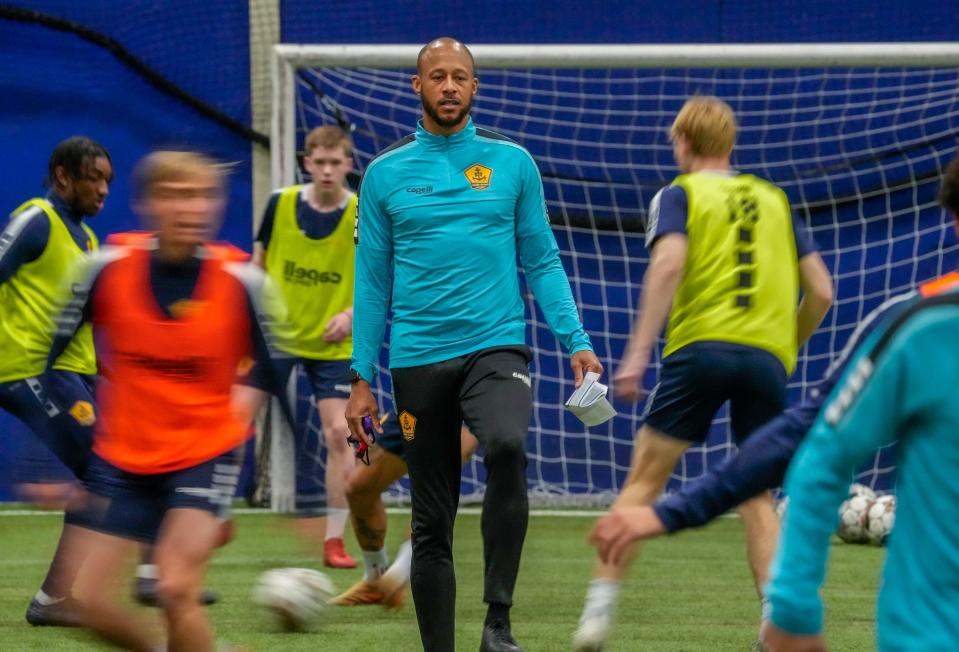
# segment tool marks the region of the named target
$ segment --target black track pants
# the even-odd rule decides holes
[[[392,370],[395,400],[406,442],[405,450],[411,484],[413,557],[411,586],[424,649],[431,652],[453,652],[454,644],[455,579],[452,556],[453,523],[458,505],[461,471],[460,424],[465,421],[483,447],[487,478],[482,519],[485,570],[484,601],[511,605],[528,519],[525,444],[532,404],[528,366],[529,352],[525,347],[500,347],[483,350],[435,364]]]

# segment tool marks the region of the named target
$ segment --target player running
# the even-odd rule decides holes
[[[641,396],[641,383],[662,327],[669,317],[660,381],[654,392],[646,421],[637,436],[630,472],[614,507],[652,504],[661,493],[674,466],[691,443],[705,440],[715,412],[729,400],[733,433],[738,444],[784,409],[786,381],[794,367],[798,348],[811,336],[832,303],[832,286],[826,269],[804,225],[792,218],[785,193],[767,181],[732,170],[730,160],[736,133],[735,117],[727,104],[714,97],[695,97],[685,103],[670,129],[675,157],[683,174],[654,197],[650,205],[646,239],[652,256],[644,280],[641,307],[631,339],[614,379],[616,394],[633,402]],[[636,551],[632,545],[613,562],[599,559],[572,645],[577,651],[601,650],[609,635],[621,581]],[[778,521],[767,493],[738,507],[746,529],[747,555],[757,588],[765,583],[778,532]]]
[[[619,558],[630,543],[705,525],[742,502],[766,490],[781,486],[788,467],[797,449],[815,421],[826,398],[847,368],[851,354],[861,346],[877,326],[883,327],[923,298],[951,288],[959,276],[956,272],[922,285],[918,291],[912,291],[890,298],[865,317],[851,336],[838,358],[834,360],[820,384],[811,390],[809,398],[762,427],[732,456],[707,472],[703,478],[687,486],[653,506],[617,506],[600,519],[590,534],[590,541],[596,545],[603,560]],[[954,229],[959,233],[959,158],[945,170],[939,199],[941,205],[953,218]]]
[[[39,440],[78,478],[85,472],[92,439],[92,425],[96,418],[92,395],[92,382],[97,369],[90,327],[84,328],[53,365],[51,372],[42,376],[53,336],[53,319],[59,309],[76,266],[99,247],[96,236],[83,220],[102,211],[114,174],[109,152],[100,144],[86,137],[76,136],[57,144],[50,157],[46,182],[49,192],[45,198],[30,199],[14,211],[0,236],[0,370],[0,407],[25,423]],[[43,585],[29,604],[25,618],[32,625],[68,626],[77,624],[77,609],[71,593],[77,569],[76,532],[77,512],[68,504],[60,540]],[[61,409],[48,402],[46,396],[55,396]]]
[[[306,428],[296,450],[296,505],[297,529],[308,541],[322,542],[324,565],[336,568],[355,568],[356,562],[345,550],[343,537],[349,512],[344,488],[355,469],[355,461],[346,442],[348,431],[344,414],[349,392],[349,369],[352,346],[354,251],[353,235],[358,197],[344,185],[352,166],[352,148],[348,135],[338,127],[326,125],[312,130],[305,139],[303,164],[312,179],[311,183],[281,188],[270,197],[255,243],[254,260],[264,267],[283,297],[293,331],[288,342],[289,373],[295,373],[297,365],[303,368],[310,382],[327,450],[324,484],[320,486],[312,451],[319,452],[320,443],[308,440],[317,434]]]
[[[62,316],[50,358],[68,346],[79,327],[94,325],[100,372],[95,394],[100,408],[94,439],[93,458],[84,477],[89,496],[82,541],[87,555],[75,590],[83,608],[84,624],[112,642],[129,650],[214,651],[213,633],[199,600],[205,566],[221,536],[220,523],[228,513],[239,473],[240,447],[247,435],[247,424],[231,400],[231,387],[252,358],[262,364],[270,359],[262,292],[264,277],[257,268],[237,262],[237,250],[207,243],[218,227],[225,200],[223,172],[214,162],[193,152],[154,152],[138,164],[134,177],[138,209],[156,233],[127,237],[124,244],[102,252],[85,282],[75,287],[73,300]],[[158,590],[167,625],[167,646],[152,633],[151,623],[122,604],[118,596],[124,578],[122,561],[135,549],[134,541],[156,542],[155,559],[159,571]]]

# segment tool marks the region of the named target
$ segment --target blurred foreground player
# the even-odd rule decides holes
[[[82,221],[101,212],[114,176],[110,155],[102,145],[86,137],[76,136],[59,143],[50,156],[46,184],[50,193],[44,198],[33,198],[14,210],[0,237],[0,407],[25,423],[39,440],[78,478],[85,472],[92,440],[92,427],[96,417],[91,388],[97,368],[90,327],[85,327],[55,361],[49,374],[43,374],[54,333],[53,321],[63,301],[77,266],[98,248],[97,238]],[[77,613],[71,593],[78,565],[76,542],[76,511],[68,504],[60,542],[43,585],[29,605],[25,618],[33,625],[69,626],[77,624]],[[62,409],[47,401],[47,396],[55,396]],[[41,449],[29,463],[46,454]]]
[[[480,647],[485,652],[516,652],[509,616],[528,519],[525,446],[532,404],[526,328],[516,269],[517,256],[552,332],[571,356],[571,366],[578,385],[585,371],[603,371],[583,328],[547,217],[541,175],[526,149],[500,135],[474,126],[469,113],[478,86],[472,55],[459,41],[441,37],[421,48],[411,85],[422,101],[422,118],[415,132],[379,154],[366,169],[360,193],[354,323],[353,386],[347,413],[352,435],[368,443],[361,420],[379,411],[371,389],[391,307],[390,366],[411,484],[413,561],[411,584],[422,642],[425,650],[448,652],[455,648],[455,579],[452,555],[453,526],[459,499],[461,468],[460,425],[465,421],[484,448],[488,474],[482,518],[485,570],[484,600],[489,605]]]
[[[292,355],[287,366],[292,375],[301,366],[308,377],[317,408],[327,453],[323,479],[318,477],[311,450],[319,454],[319,442],[299,441],[296,453],[296,529],[306,540],[322,545],[325,566],[337,568],[354,568],[356,563],[345,550],[343,537],[349,512],[344,488],[357,467],[346,440],[348,431],[344,414],[349,392],[349,371],[352,343],[354,251],[353,235],[358,197],[345,186],[345,178],[352,168],[352,148],[348,135],[339,127],[328,125],[313,129],[305,138],[303,164],[312,182],[279,189],[269,199],[256,240],[253,260],[264,267],[283,297],[291,330],[286,346]],[[316,438],[316,431],[304,427],[302,438]]]
[[[129,649],[209,652],[215,649],[213,634],[199,600],[205,567],[221,536],[221,522],[229,512],[240,468],[240,448],[248,434],[244,414],[231,403],[231,387],[252,358],[261,364],[270,360],[263,308],[264,274],[251,265],[239,263],[237,250],[207,242],[217,229],[226,199],[222,169],[203,156],[187,152],[155,152],[139,162],[134,177],[138,211],[156,234],[130,235],[98,256],[86,281],[76,287],[73,300],[62,316],[51,356],[56,357],[83,323],[95,328],[100,374],[95,395],[101,411],[96,426],[92,460],[83,479],[90,495],[83,538],[86,557],[75,588],[87,626],[115,644]],[[134,541],[155,542],[159,600],[165,616],[167,640],[155,632],[150,621],[120,603],[120,587],[126,579],[122,562],[135,552]]]
[[[770,652],[814,652],[826,649],[823,637],[823,608],[820,594],[838,507],[846,495],[850,475],[877,447],[897,443],[896,524],[889,542],[877,602],[877,641],[880,652],[959,650],[959,483],[959,407],[954,392],[959,380],[959,350],[959,274],[953,274],[923,288],[924,297],[875,330],[854,354],[788,471],[785,488],[790,498],[781,540],[766,591],[770,604],[762,639]],[[939,201],[955,216],[959,214],[959,160],[952,162],[944,175]]]
[[[730,159],[736,136],[735,117],[727,103],[712,97],[694,97],[685,103],[670,128],[675,157],[682,174],[652,199],[646,237],[651,259],[644,279],[640,314],[613,384],[618,397],[638,401],[651,354],[668,317],[668,326],[659,385],[654,393],[646,420],[638,434],[627,481],[614,507],[652,504],[662,491],[673,468],[691,443],[705,441],[715,412],[729,400],[733,434],[739,444],[785,408],[786,380],[794,369],[798,349],[815,331],[832,302],[832,286],[828,273],[805,227],[791,216],[787,195],[769,182],[732,170]],[[579,652],[602,650],[610,633],[621,582],[635,554],[634,544],[614,561],[598,559],[572,646]],[[765,583],[778,532],[778,521],[768,492],[738,506],[746,529],[747,556],[758,591]]]

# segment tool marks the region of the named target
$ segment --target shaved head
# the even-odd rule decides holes
[[[463,54],[469,62],[469,69],[472,74],[475,70],[475,64],[472,53],[467,47],[457,40],[450,37],[439,37],[423,46],[419,52],[417,59],[417,73],[423,74],[423,65],[424,59],[428,58],[433,52],[446,51],[453,51]]]
[[[473,58],[468,48],[458,41],[449,37],[441,37],[430,42],[421,49],[417,61],[417,73],[410,78],[413,89],[420,97],[423,110],[423,124],[425,129],[432,133],[450,135],[467,124],[473,98],[477,92],[478,82],[475,76]]]

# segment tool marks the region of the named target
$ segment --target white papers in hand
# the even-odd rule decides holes
[[[614,409],[606,398],[608,387],[598,382],[600,375],[594,372],[587,372],[581,384],[573,393],[565,404],[568,409],[588,427],[599,425],[609,420],[616,414]]]

